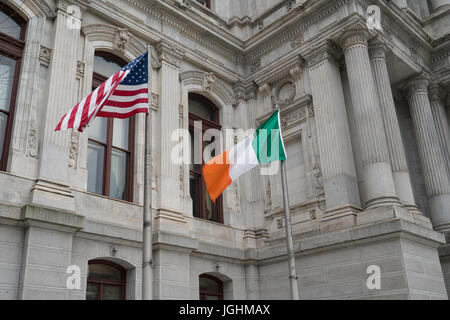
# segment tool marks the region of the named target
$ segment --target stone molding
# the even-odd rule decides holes
[[[87,37],[89,41],[98,41],[107,42],[111,44],[112,48],[118,50],[123,54],[127,51],[129,51],[133,57],[138,57],[147,50],[147,47],[135,36],[126,29],[116,27],[112,25],[102,24],[92,24],[82,28],[82,33]]]
[[[334,42],[330,41],[326,41],[325,43],[314,45],[308,53],[304,55],[304,58],[307,62],[309,68],[313,68],[320,63],[324,61],[329,61],[334,63],[338,63],[338,62],[342,56],[342,53],[338,46]]]
[[[180,64],[180,60],[182,60],[185,54],[185,51],[179,47],[173,44],[166,41],[162,41],[157,44],[155,48],[157,53],[158,59],[160,63],[165,62],[175,67],[179,68]]]
[[[199,71],[191,70],[190,71],[186,71],[180,74],[180,80],[184,85],[188,85],[193,84],[200,86],[204,91],[213,93],[217,95],[226,105],[230,105],[234,106],[238,104],[238,101],[234,93],[226,87],[226,85],[219,79],[215,78],[213,82],[208,82],[207,79],[208,77],[212,81],[211,73]]]

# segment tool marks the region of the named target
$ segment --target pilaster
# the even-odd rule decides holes
[[[180,167],[173,162],[171,158],[173,148],[179,141],[172,142],[172,135],[175,130],[179,129],[180,106],[181,100],[179,71],[180,61],[183,56],[183,51],[177,47],[165,41],[161,41],[156,47],[156,49],[161,66],[160,72],[161,86],[160,107],[159,111],[160,123],[160,134],[159,138],[160,150],[158,157],[159,167],[158,181],[159,187],[158,193],[160,210],[156,217],[157,227],[163,228],[162,220],[167,220],[168,225],[175,223],[180,232],[186,232],[185,227],[178,226],[178,222],[185,222],[181,212],[181,206],[179,192],[174,192],[174,190],[180,190]]]
[[[399,200],[395,190],[382,114],[369,58],[368,45],[367,41],[368,33],[362,26],[357,26],[345,33],[341,40],[344,52],[350,87],[350,91],[354,107],[355,121],[355,125],[358,136],[357,138],[361,151],[363,182],[361,186],[362,197],[366,208],[376,207],[382,205],[388,205],[399,204]]]
[[[77,102],[75,93],[77,70],[77,47],[79,42],[81,21],[81,10],[85,8],[86,1],[76,2],[57,0],[57,13],[54,31],[51,61],[48,80],[49,86],[47,106],[44,117],[43,137],[38,177],[38,181],[32,190],[31,202],[37,205],[45,205],[50,203],[62,209],[74,211],[75,207],[73,197],[69,189],[68,169],[70,141],[71,132],[55,132],[56,126],[63,115]]]
[[[328,219],[333,219],[337,217],[347,216],[351,223],[360,207],[359,195],[349,129],[343,91],[338,63],[336,61],[339,55],[337,48],[332,43],[326,43],[317,47],[304,58],[308,61],[310,73],[313,99],[318,138],[319,149]]]

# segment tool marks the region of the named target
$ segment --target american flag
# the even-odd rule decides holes
[[[148,113],[149,109],[148,75],[148,51],[126,66],[116,73],[73,108],[62,118],[55,131],[74,129],[82,132],[92,119],[96,117],[115,118],[126,119],[138,113]]]

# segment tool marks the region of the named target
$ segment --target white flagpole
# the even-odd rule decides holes
[[[297,278],[295,259],[294,248],[292,234],[292,228],[290,211],[288,189],[287,183],[286,166],[284,159],[281,163],[281,173],[282,187],[285,216],[286,239],[287,243],[289,266],[289,275],[291,294],[291,300],[299,300],[298,277]],[[277,105],[277,109],[279,110],[279,117],[281,117],[281,110]]]
[[[152,51],[152,46],[148,44],[148,76],[149,112],[146,118],[145,154],[145,174],[144,197],[143,232],[143,255],[142,278],[142,300],[153,300],[153,266],[152,229],[152,149],[152,119],[151,115],[152,111],[151,92],[151,77],[152,67],[151,63]]]

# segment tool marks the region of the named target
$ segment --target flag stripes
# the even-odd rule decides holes
[[[99,117],[126,119],[138,113],[148,113],[149,108],[148,71],[148,52],[141,56],[116,73],[73,108],[62,118],[55,131],[74,129],[82,132],[92,119]]]

